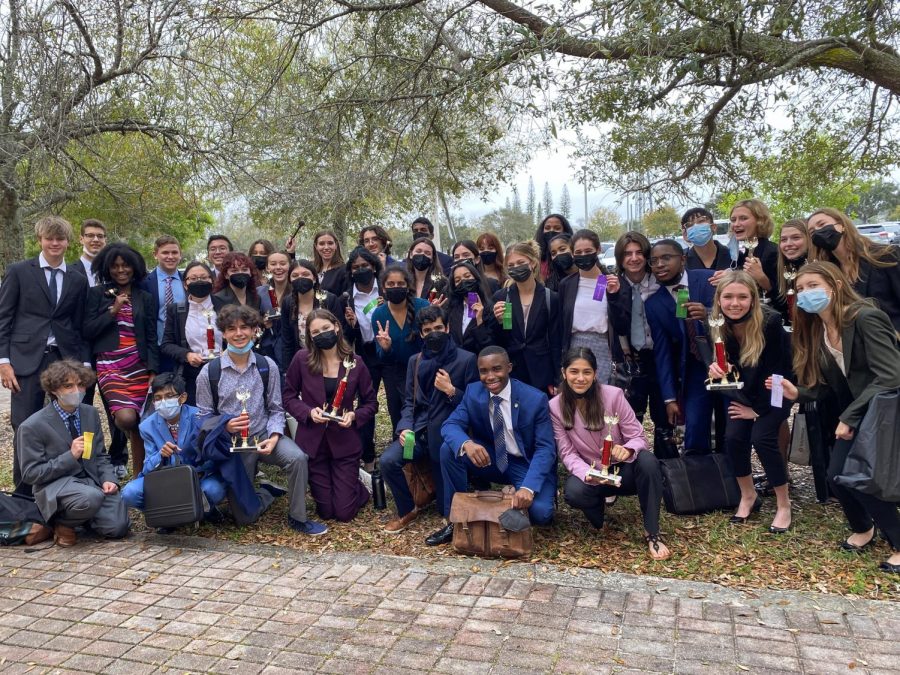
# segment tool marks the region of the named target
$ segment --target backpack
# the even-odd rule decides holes
[[[219,414],[219,384],[221,377],[221,364],[220,357],[217,357],[208,363],[208,375],[214,411]],[[268,392],[269,372],[269,367],[268,358],[257,353],[256,364],[257,369],[262,379],[264,392]]]

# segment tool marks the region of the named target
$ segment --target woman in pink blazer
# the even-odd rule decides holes
[[[659,536],[659,518],[662,490],[661,476],[657,459],[649,450],[644,431],[621,389],[596,382],[597,363],[593,353],[587,348],[571,348],[563,358],[560,394],[550,400],[551,419],[560,458],[571,475],[566,480],[564,494],[566,502],[574,508],[580,509],[595,528],[603,528],[606,496],[638,494],[650,556],[657,561],[667,559],[671,553]],[[612,437],[611,464],[621,478],[620,487],[603,484],[588,473],[593,463],[599,471],[603,443],[608,434]],[[605,417],[619,416],[617,423],[608,426]]]

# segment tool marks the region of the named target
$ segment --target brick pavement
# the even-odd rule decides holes
[[[708,584],[475,560],[426,561],[364,554],[307,554],[289,549],[238,546],[189,537],[165,539],[151,536],[115,543],[83,541],[75,550],[4,548],[0,554],[0,672],[87,672],[109,673],[210,672],[233,674],[317,672],[348,673],[461,672],[680,673],[900,673],[900,613],[896,604],[795,593],[743,593]]]

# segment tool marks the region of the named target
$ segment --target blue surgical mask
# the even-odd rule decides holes
[[[733,262],[736,263],[739,257],[740,253],[740,246],[738,241],[735,235],[732,232],[729,237],[727,246],[729,251],[730,256]]]
[[[818,314],[828,307],[830,300],[829,293],[824,289],[818,288],[801,291],[797,294],[796,301],[797,307],[807,313],[814,314]]]
[[[170,420],[179,416],[181,411],[182,405],[178,398],[168,398],[157,401],[154,401],[154,407],[161,417],[165,420]]]
[[[227,349],[230,353],[239,354],[245,354],[249,352],[253,349],[254,343],[251,339],[244,347],[239,348],[229,343],[227,345]]]
[[[709,242],[712,239],[713,235],[711,226],[707,223],[698,223],[687,228],[685,239],[691,244],[695,246],[703,246]]]

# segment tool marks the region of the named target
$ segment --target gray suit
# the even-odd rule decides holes
[[[94,408],[82,403],[80,407],[81,430],[94,433],[91,459],[78,460],[70,453],[71,435],[65,423],[51,403],[29,417],[18,428],[15,460],[18,470],[24,481],[32,486],[36,504],[47,521],[55,517],[55,523],[72,527],[88,523],[97,534],[112,538],[124,537],[128,533],[129,523],[127,509],[119,493],[104,495],[101,489],[103,482],[117,483],[107,452],[99,417]]]

